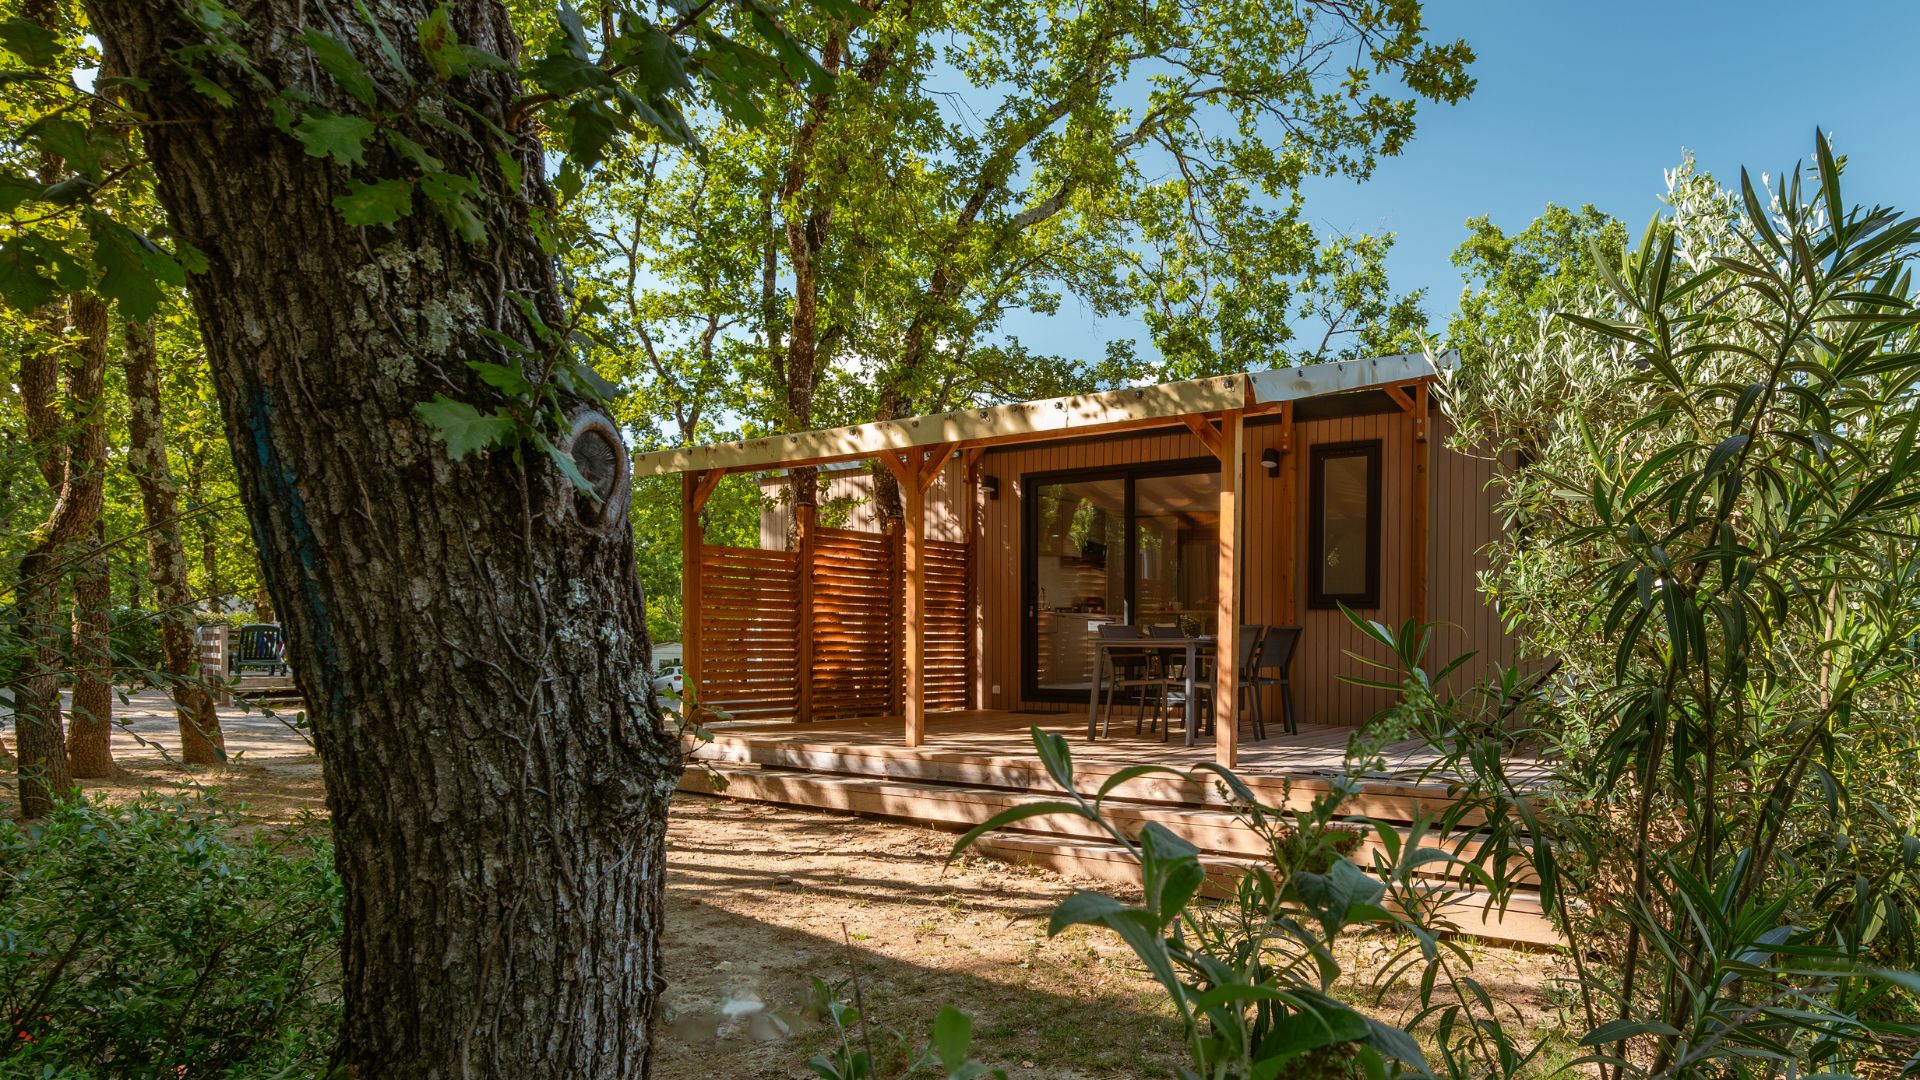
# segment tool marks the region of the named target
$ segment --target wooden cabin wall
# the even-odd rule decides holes
[[[1278,532],[1283,528],[1282,483],[1258,465],[1263,450],[1280,447],[1282,428],[1265,418],[1248,423],[1246,477],[1245,622],[1296,623],[1305,629],[1293,667],[1295,699],[1302,721],[1317,724],[1361,724],[1391,702],[1391,694],[1347,684],[1341,676],[1378,677],[1380,673],[1346,654],[1379,655],[1338,610],[1317,611],[1306,608],[1308,461],[1313,445],[1380,439],[1382,443],[1382,548],[1381,607],[1364,615],[1397,626],[1411,615],[1412,589],[1410,556],[1412,435],[1409,417],[1398,412],[1295,423],[1294,452],[1282,467],[1296,469],[1292,549],[1295,561],[1293,604],[1286,604]],[[1021,700],[1022,586],[1022,475],[1204,457],[1208,451],[1185,431],[1159,431],[1126,436],[1016,446],[988,451],[979,460],[978,473],[999,478],[999,499],[975,492],[978,528],[973,553],[974,700],[980,709],[1073,713],[1085,705]],[[1441,623],[1431,652],[1435,664],[1472,650],[1479,656],[1455,678],[1462,686],[1495,663],[1511,662],[1512,645],[1478,590],[1478,574],[1486,568],[1484,549],[1501,529],[1489,484],[1495,463],[1446,449],[1449,424],[1435,411],[1431,423],[1428,621]],[[927,538],[964,543],[967,514],[964,471],[952,460],[928,494]],[[768,478],[761,547],[778,551],[786,546],[791,511],[781,495],[784,479]],[[869,495],[873,477],[864,469],[823,474],[823,498]],[[857,508],[849,528],[880,531],[869,500]],[[1268,703],[1269,718],[1277,718],[1277,702]]]
[[[1434,414],[1434,451],[1430,470],[1432,522],[1428,621],[1440,624],[1433,636],[1430,668],[1440,666],[1467,652],[1476,654],[1451,680],[1456,687],[1464,687],[1515,661],[1515,640],[1505,632],[1498,613],[1479,590],[1479,578],[1489,567],[1486,551],[1504,529],[1497,503],[1502,495],[1495,480],[1500,463],[1485,455],[1464,454],[1445,449],[1453,429],[1443,414]]]
[[[1307,609],[1307,459],[1313,445],[1374,440],[1382,441],[1382,566],[1380,608],[1361,614],[1397,626],[1410,616],[1413,597],[1410,560],[1412,435],[1408,416],[1397,413],[1296,423],[1293,459],[1282,466],[1295,468],[1293,604],[1286,604],[1278,534],[1283,527],[1282,482],[1258,466],[1263,450],[1280,447],[1282,428],[1276,423],[1255,421],[1247,426],[1245,622],[1300,624],[1305,632],[1291,671],[1301,721],[1320,724],[1361,724],[1390,703],[1391,694],[1345,683],[1341,676],[1378,677],[1379,673],[1347,653],[1378,657],[1378,651],[1336,610]],[[1039,712],[1078,711],[1084,705],[1021,700],[1021,475],[1029,473],[1104,467],[1205,456],[1206,451],[1190,433],[1153,432],[1134,436],[1016,447],[984,454],[978,471],[1000,479],[1001,498],[981,501],[976,559],[976,700],[981,708]],[[1472,679],[1488,661],[1510,659],[1511,649],[1495,615],[1477,593],[1477,573],[1485,568],[1483,549],[1500,527],[1487,486],[1493,463],[1446,450],[1446,420],[1435,412],[1431,431],[1428,620],[1452,624],[1436,632],[1434,654],[1448,658],[1475,649],[1481,656],[1459,676]],[[1276,700],[1268,704],[1269,717],[1278,717]]]

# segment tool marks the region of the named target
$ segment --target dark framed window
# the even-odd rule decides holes
[[[1113,622],[1175,625],[1208,630],[1216,611],[1220,471],[1216,458],[1201,458],[1106,468],[1024,474],[1020,481],[1023,529],[1022,701],[1086,701],[1093,677],[1093,643],[1102,625]]]
[[[1382,443],[1378,440],[1361,442],[1315,445],[1309,455],[1308,558],[1308,605],[1315,609],[1331,609],[1343,604],[1352,609],[1374,609],[1380,606],[1382,503]]]

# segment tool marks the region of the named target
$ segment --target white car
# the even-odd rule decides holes
[[[679,699],[684,691],[684,672],[679,660],[665,662],[657,666],[653,679],[653,684],[656,694]]]

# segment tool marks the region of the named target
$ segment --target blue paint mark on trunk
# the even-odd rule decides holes
[[[338,669],[338,652],[331,626],[330,613],[317,579],[318,544],[297,485],[295,471],[281,459],[270,435],[273,401],[271,391],[255,383],[247,394],[244,420],[255,458],[254,485],[263,513],[254,518],[255,543],[261,551],[270,550],[260,535],[260,520],[279,507],[286,520],[300,572],[299,590],[310,614],[314,639],[312,644],[321,661],[320,670],[305,672],[305,677],[324,686],[332,717],[339,717],[344,707],[343,692],[332,674]],[[276,605],[285,605],[282,597],[274,596]]]

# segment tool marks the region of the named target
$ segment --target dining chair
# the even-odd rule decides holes
[[[1297,734],[1296,712],[1291,694],[1290,666],[1302,634],[1302,628],[1298,626],[1271,626],[1266,629],[1258,656],[1253,666],[1252,679],[1257,697],[1267,687],[1279,687],[1284,731],[1288,734]]]
[[[1148,690],[1162,684],[1153,674],[1150,653],[1143,651],[1108,651],[1108,677],[1102,723],[1102,738],[1110,736],[1111,715],[1116,695],[1121,689],[1132,689],[1138,691],[1138,710],[1136,714],[1136,733],[1140,735],[1146,714]],[[1142,640],[1144,636],[1139,626],[1130,624],[1106,623],[1099,627],[1100,638],[1110,641]]]
[[[1184,693],[1186,653],[1184,649],[1160,649],[1155,653],[1161,685],[1159,696],[1160,706],[1155,716],[1151,730],[1162,731],[1164,743],[1170,736],[1171,702],[1175,696]],[[1145,630],[1149,639],[1185,639],[1186,633],[1178,623],[1149,625]]]
[[[1265,738],[1263,707],[1260,696],[1254,689],[1254,664],[1258,658],[1267,627],[1261,624],[1241,624],[1238,675],[1236,682],[1236,726],[1240,717],[1250,717],[1256,742]],[[1210,664],[1203,672],[1206,677],[1201,685],[1202,700],[1207,705],[1207,724],[1209,733],[1215,731],[1217,710],[1213,706],[1214,681]]]

